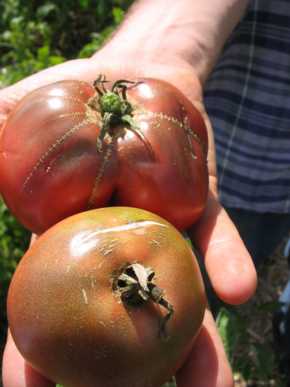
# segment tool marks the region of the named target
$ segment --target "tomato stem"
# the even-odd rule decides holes
[[[94,82],[94,87],[98,95],[97,98],[93,97],[89,102],[89,104],[93,109],[97,109],[100,113],[102,118],[102,125],[98,139],[97,146],[98,151],[102,151],[102,145],[105,138],[107,135],[111,139],[116,132],[116,127],[120,125],[126,125],[126,129],[130,130],[138,136],[145,144],[152,158],[154,159],[154,153],[151,145],[140,130],[134,118],[133,113],[134,110],[132,105],[127,98],[127,90],[140,84],[142,82],[136,81],[131,81],[123,79],[117,80],[113,85],[110,90],[106,89],[105,84],[108,83],[105,75],[100,74]]]
[[[99,141],[102,142],[107,134],[112,135],[114,127],[123,123],[127,124],[133,130],[137,130],[139,129],[133,118],[133,108],[131,104],[127,99],[127,94],[128,84],[135,86],[140,82],[136,82],[125,80],[117,80],[109,91],[105,87],[105,83],[107,83],[105,76],[101,74],[94,82],[94,86],[98,94],[98,98],[97,103],[103,120],[103,124],[99,136]]]
[[[128,264],[124,266],[114,279],[113,284],[113,290],[119,293],[122,301],[124,303],[128,306],[140,306],[150,301],[158,304],[166,309],[167,313],[161,321],[159,334],[164,338],[167,338],[166,327],[167,322],[172,316],[174,312],[174,308],[164,297],[164,291],[156,285],[153,281],[155,274],[153,270],[138,263]]]

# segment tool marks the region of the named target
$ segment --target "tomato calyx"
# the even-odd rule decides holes
[[[113,85],[110,90],[105,87],[105,84],[109,82],[104,75],[101,73],[95,81],[93,85],[97,93],[97,96],[92,98],[89,102],[89,106],[100,113],[102,120],[102,125],[98,141],[98,147],[101,150],[103,140],[107,135],[111,138],[115,133],[115,128],[122,124],[128,125],[130,129],[135,131],[139,129],[134,121],[133,114],[133,106],[127,99],[127,90],[129,86],[133,87],[140,83],[127,80],[117,80]]]
[[[131,116],[133,111],[133,107],[127,99],[126,92],[129,84],[135,85],[138,83],[126,80],[119,80],[114,83],[111,90],[104,89],[103,91],[99,89],[98,84],[100,81],[104,85],[103,80],[97,79],[94,85],[97,91],[100,96],[99,101],[100,108],[102,116],[106,114],[110,114],[112,123],[117,122],[118,124],[120,119],[121,121],[123,117],[128,115]]]
[[[141,132],[139,127],[134,118],[134,108],[127,98],[127,90],[130,88],[135,87],[143,82],[140,81],[133,81],[122,79],[116,81],[112,86],[110,90],[105,87],[105,84],[109,82],[103,74],[100,74],[96,80],[95,80],[93,85],[97,93],[97,96],[92,98],[88,103],[89,106],[100,113],[102,120],[102,125],[97,143],[97,149],[102,152],[102,144],[106,136],[109,137],[109,142],[111,142],[113,137],[120,134],[120,125],[126,125],[126,129],[133,131],[135,135],[137,135],[145,145],[150,154],[151,158],[154,159],[154,153],[151,145]]]
[[[166,309],[167,313],[161,321],[159,335],[165,339],[167,338],[166,325],[168,321],[172,316],[174,312],[174,308],[164,297],[164,291],[156,285],[153,281],[155,274],[151,267],[146,267],[138,263],[134,263],[132,264],[126,264],[115,277],[113,283],[113,290],[121,295],[120,296],[123,303],[128,306],[135,307],[141,306],[150,301],[160,305]]]

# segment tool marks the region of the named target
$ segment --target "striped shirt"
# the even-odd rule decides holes
[[[205,88],[205,104],[214,128],[216,145],[219,188],[220,198],[224,206],[262,212],[290,213],[290,0],[255,0],[250,3],[248,11],[233,33],[226,45],[223,53]]]

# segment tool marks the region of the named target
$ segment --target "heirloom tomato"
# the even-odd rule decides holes
[[[171,377],[183,363],[201,326],[205,307],[204,287],[198,265],[190,246],[172,225],[158,216],[144,210],[122,207],[107,207],[86,212],[72,216],[60,222],[41,235],[21,260],[11,282],[8,295],[8,316],[11,333],[19,350],[28,362],[48,378],[67,387],[159,387]]]
[[[180,229],[184,229],[193,224],[203,211],[207,196],[208,181],[206,157],[207,151],[207,132],[202,116],[183,94],[172,85],[156,79],[145,79],[135,82],[120,80],[107,89],[107,82],[101,75],[93,85],[75,80],[65,80],[42,87],[30,93],[20,101],[10,115],[2,131],[0,143],[0,191],[6,203],[14,215],[28,228],[38,234],[65,217],[89,209],[108,205],[114,197],[114,204],[143,208],[158,214]]]

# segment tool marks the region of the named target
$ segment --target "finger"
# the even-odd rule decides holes
[[[233,387],[233,379],[231,370],[224,350],[223,345],[218,333],[211,313],[207,309],[202,328],[194,344],[190,354],[186,362],[176,376],[177,384],[178,387]]]
[[[17,349],[10,333],[8,333],[7,341],[3,356],[2,377],[3,383],[3,387],[54,387],[56,383],[53,383],[45,378],[25,362],[25,361]]]
[[[95,74],[95,70],[96,66],[90,59],[74,59],[61,64],[56,65],[40,71],[19,81],[11,86],[4,89],[0,90],[0,94],[1,100],[4,96],[8,95],[11,100],[17,100],[28,92],[45,85],[58,81],[66,79],[77,79],[85,81],[92,81],[99,74]]]
[[[237,230],[224,209],[220,205],[215,195],[211,192],[209,195],[206,211],[200,220],[189,232],[190,236],[194,243],[200,251],[205,261],[205,266],[214,289],[218,296],[224,301],[231,304],[239,304],[244,302],[254,294],[257,284],[257,277],[255,268],[251,258],[246,248],[241,239]]]
[[[30,240],[29,248],[30,247],[31,247],[39,237],[39,236],[33,233],[32,234]]]

